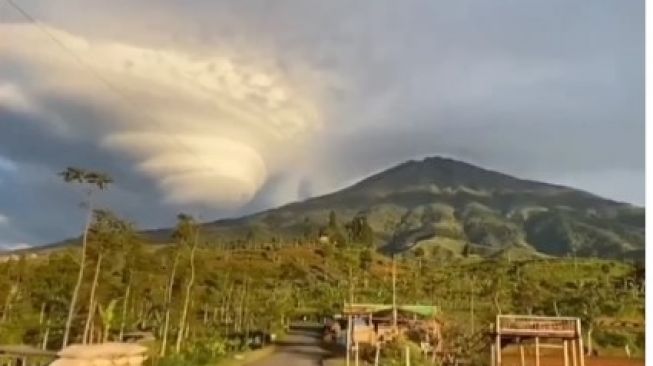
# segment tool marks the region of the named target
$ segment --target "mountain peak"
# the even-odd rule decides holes
[[[495,171],[490,170],[465,162],[442,156],[433,156],[418,160],[410,160],[365,179],[350,188],[355,191],[368,190],[377,193],[386,193],[413,188],[432,186],[440,188],[459,188],[464,187],[473,189],[490,191],[505,190],[531,191],[536,190],[568,190],[569,188],[551,184],[521,179]]]

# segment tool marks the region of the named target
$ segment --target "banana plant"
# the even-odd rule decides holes
[[[103,329],[103,342],[107,342],[110,331],[112,326],[116,319],[115,309],[118,299],[114,299],[110,301],[106,307],[104,307],[99,303],[98,309],[102,323]]]

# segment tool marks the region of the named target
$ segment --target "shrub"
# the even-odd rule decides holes
[[[601,346],[606,347],[623,347],[629,343],[629,337],[623,333],[611,331],[597,331],[594,336],[594,340]]]

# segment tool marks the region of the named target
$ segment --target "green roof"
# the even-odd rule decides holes
[[[344,314],[372,314],[387,311],[391,311],[393,307],[391,304],[355,303],[353,304],[344,303]],[[427,317],[432,317],[439,313],[437,306],[425,305],[397,305],[397,310],[403,312],[411,313]]]

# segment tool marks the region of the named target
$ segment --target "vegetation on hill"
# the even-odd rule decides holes
[[[521,256],[571,256],[637,260],[643,260],[644,242],[644,209],[598,197],[572,188],[520,179],[450,159],[434,157],[419,161],[410,161],[372,176],[348,188],[323,196],[295,203],[237,219],[222,220],[202,225],[205,235],[239,246],[248,241],[301,240],[309,238],[317,239],[319,234],[338,235],[337,241],[347,234],[346,227],[335,228],[325,226],[334,213],[342,225],[359,221],[371,227],[371,241],[385,253],[399,253],[421,247],[426,251],[439,252],[451,247],[468,248],[476,255],[494,257],[518,247]],[[170,234],[170,230],[159,230],[147,233],[153,240],[166,241]]]

